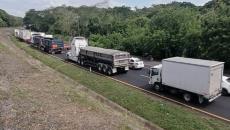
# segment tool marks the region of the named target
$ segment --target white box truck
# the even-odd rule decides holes
[[[149,84],[155,87],[153,88],[158,91],[164,90],[168,90],[173,93],[180,93],[182,94],[185,101],[188,102],[192,100],[193,99],[195,99],[201,104],[208,102],[211,102],[220,96],[221,96],[221,89],[222,91],[221,84],[224,66],[224,62],[197,59],[178,57],[174,57],[172,58],[164,59],[161,65],[158,65],[150,68],[149,74],[150,77]]]
[[[23,40],[24,41],[29,42],[30,38],[31,38],[31,34],[30,30],[20,29],[19,32],[19,39]]]

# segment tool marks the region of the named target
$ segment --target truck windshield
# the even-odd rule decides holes
[[[151,74],[151,76],[158,75],[158,69],[154,68],[153,67]]]
[[[229,77],[226,81],[229,83],[230,83],[230,79]]]
[[[52,40],[57,44],[62,45],[63,44],[62,40],[54,39],[56,40]]]

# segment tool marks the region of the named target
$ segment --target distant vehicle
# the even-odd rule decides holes
[[[67,58],[67,59],[75,61],[81,65],[84,66],[86,65],[97,69],[100,72],[110,75],[117,73],[118,71],[122,72],[126,72],[129,70],[129,66],[128,68],[130,54],[127,52],[120,51],[111,49],[107,49],[96,47],[94,47],[88,46],[88,41],[83,37],[75,37],[71,43],[71,47],[70,51],[66,54]]]
[[[23,29],[19,29],[18,34],[18,38],[21,40],[26,42],[30,41],[31,35],[31,34],[30,30]]]
[[[34,38],[38,36],[43,36],[41,37],[45,36],[45,33],[39,32],[31,32],[31,36],[29,41],[28,42],[28,43],[33,44],[34,42]]]
[[[62,53],[62,52],[64,48],[64,44],[62,40],[55,38],[46,38],[48,37],[44,38],[43,37],[42,42],[40,46],[40,49],[48,53],[53,54],[58,53]]]
[[[71,49],[71,47],[68,43],[64,43],[64,50],[67,51]]]
[[[208,102],[211,102],[220,96],[221,96],[222,86],[221,88],[221,83],[222,75],[224,67],[224,62],[211,61],[207,60],[196,59],[179,57],[174,57],[172,58],[164,59],[161,65],[158,65],[150,68],[149,76],[150,76],[149,84],[154,86],[154,89],[158,91],[164,90],[168,90],[172,93],[177,93],[182,94],[185,101],[189,102],[193,99],[197,99],[198,103],[201,104]]]
[[[31,46],[38,48],[40,48],[40,45],[41,47],[43,37],[39,35],[35,36],[33,36],[33,43],[32,41]]]
[[[229,95],[230,93],[230,77],[223,76],[222,79],[222,95]]]
[[[133,57],[129,59],[129,68],[134,69],[140,69],[144,68],[144,62],[142,61],[138,58],[135,58]]]

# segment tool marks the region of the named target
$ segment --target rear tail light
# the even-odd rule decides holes
[[[52,44],[52,47],[53,49],[59,47],[55,44]]]

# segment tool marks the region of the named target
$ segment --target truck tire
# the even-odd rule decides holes
[[[102,70],[102,66],[100,65],[98,65],[98,71],[101,72]]]
[[[154,90],[158,92],[161,91],[161,86],[157,83],[155,84],[154,85]]]
[[[207,101],[202,95],[198,95],[198,102],[200,105],[204,105],[208,102]]]
[[[85,65],[84,61],[80,61],[80,65],[83,66]]]
[[[228,95],[228,94],[227,90],[223,88],[222,91],[222,95],[224,96]]]
[[[110,76],[112,75],[112,72],[111,68],[108,68],[107,71],[107,75]]]
[[[103,73],[106,73],[107,71],[107,65],[103,65],[102,69]]]
[[[69,58],[69,55],[66,55],[66,59],[65,60],[67,61],[71,60]]]
[[[192,99],[192,95],[189,93],[185,93],[183,94],[183,98],[186,102],[190,102]]]

